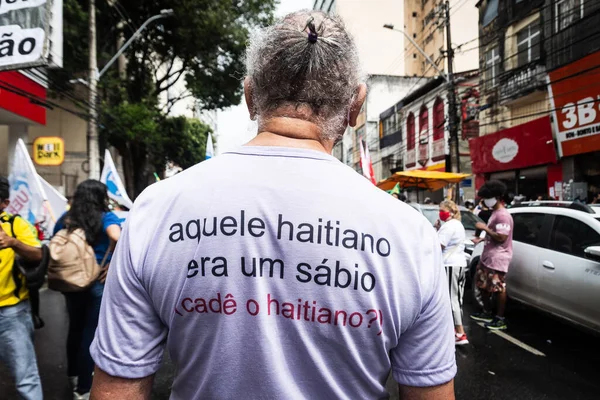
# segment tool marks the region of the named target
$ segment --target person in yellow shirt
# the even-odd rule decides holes
[[[22,398],[30,400],[41,400],[43,396],[33,341],[34,328],[29,301],[29,295],[24,277],[15,271],[13,267],[17,255],[28,261],[37,262],[42,259],[42,251],[35,230],[27,221],[20,217],[8,214],[5,210],[9,203],[9,181],[4,177],[0,176],[0,360],[8,367],[15,379],[17,390]]]

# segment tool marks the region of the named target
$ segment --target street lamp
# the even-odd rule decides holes
[[[172,9],[167,9],[161,10],[159,14],[153,16],[147,19],[132,36],[117,52],[98,74],[96,55],[95,0],[90,0],[90,56],[89,97],[89,114],[88,131],[89,153],[89,177],[93,179],[100,179],[99,156],[99,144],[97,128],[97,123],[98,113],[96,108],[97,94],[97,85],[99,80],[103,75],[132,43],[138,38],[143,30],[151,23],[159,19],[172,16],[174,13]]]
[[[117,52],[98,74],[97,79],[99,80],[107,70],[133,42],[149,24],[156,20],[163,18],[169,17],[174,15],[174,11],[171,9],[164,9],[159,12],[161,13],[147,19],[132,36]]]
[[[439,69],[435,63],[425,52],[411,37],[402,30],[395,28],[393,24],[384,24],[383,26],[384,28],[399,32],[403,34],[415,47],[425,58],[433,67],[439,75],[443,77],[446,82],[449,83],[448,78],[444,72]]]

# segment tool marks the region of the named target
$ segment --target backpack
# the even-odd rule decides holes
[[[46,245],[42,245],[42,259],[38,262],[32,262],[24,260],[16,255],[12,269],[12,276],[15,283],[15,295],[18,299],[22,283],[20,275],[24,276],[26,280],[26,285],[29,290],[37,290],[42,287],[44,283],[49,261],[49,251]],[[14,232],[14,223],[17,218],[22,218],[17,213],[8,217],[3,217],[0,221],[10,223],[11,235],[12,237],[18,239]]]
[[[94,250],[87,242],[85,232],[81,229],[76,229],[70,232],[66,228],[56,233],[49,243],[50,256],[50,260],[48,268],[48,287],[53,290],[63,292],[76,292],[83,291],[96,281],[102,270],[105,264],[110,251],[110,245],[100,265],[97,262]]]

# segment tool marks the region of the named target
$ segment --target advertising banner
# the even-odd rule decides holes
[[[554,118],[556,126],[558,147],[560,156],[565,157],[577,154],[596,151],[600,151],[600,87],[594,83],[598,81],[600,74],[600,52],[596,52],[548,74],[551,103],[554,110]]]
[[[49,37],[52,0],[9,0],[0,2],[0,71],[46,65],[49,52]]]
[[[505,171],[552,163],[557,162],[549,116],[542,118],[488,135],[469,140],[469,144],[472,163],[472,171],[476,174]]]

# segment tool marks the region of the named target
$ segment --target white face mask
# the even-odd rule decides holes
[[[491,198],[489,199],[484,199],[484,203],[487,207],[491,209],[494,208],[497,203],[497,199],[495,198]]]

